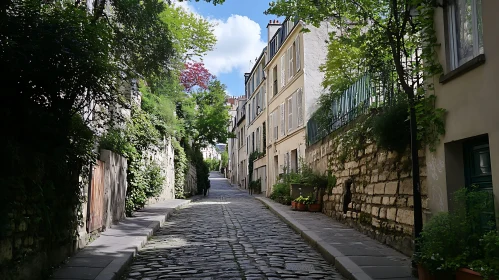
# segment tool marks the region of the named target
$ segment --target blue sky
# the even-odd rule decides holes
[[[218,41],[215,49],[207,54],[203,59],[209,71],[217,76],[219,80],[227,86],[227,90],[229,95],[239,96],[244,94],[244,72],[250,72],[252,65],[250,61],[254,61],[260,54],[267,42],[267,31],[266,27],[269,21],[278,18],[272,15],[264,15],[263,12],[268,8],[269,0],[226,0],[224,4],[215,6],[211,3],[207,3],[202,0],[198,2],[193,1],[181,4],[187,9],[204,17],[216,25],[214,31]]]

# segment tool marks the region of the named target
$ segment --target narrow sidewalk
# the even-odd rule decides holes
[[[255,197],[265,204],[273,212],[296,231],[310,244],[314,247],[348,279],[368,280],[373,279],[408,280],[417,280],[411,273],[411,262],[410,258],[387,246],[378,242],[359,232],[321,213],[303,212],[291,210],[290,206],[279,204],[267,198],[260,196]]]
[[[119,278],[137,252],[145,245],[148,240],[154,233],[171,215],[175,210],[199,198],[198,196],[187,200],[181,199],[172,199],[147,206],[143,209],[135,213],[133,217],[127,218],[118,224],[107,230],[101,233],[99,237],[69,259],[69,261],[61,267],[54,271],[51,279],[58,280],[80,279],[91,280],[114,280]]]

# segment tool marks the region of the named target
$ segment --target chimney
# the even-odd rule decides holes
[[[268,34],[268,38],[267,42],[271,43],[270,42],[270,41],[274,35],[281,26],[281,23],[276,19],[272,20],[270,20],[268,25],[267,26]]]

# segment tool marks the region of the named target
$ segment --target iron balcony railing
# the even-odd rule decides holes
[[[370,74],[365,74],[362,76],[338,97],[333,100],[330,112],[330,116],[331,122],[326,125],[320,125],[314,116],[307,123],[307,144],[311,145],[321,140],[334,131],[346,125],[356,119],[360,116],[368,113],[370,109],[393,105],[401,99],[401,89],[394,71],[384,71],[380,73]]]

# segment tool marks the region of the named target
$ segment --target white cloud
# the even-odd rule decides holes
[[[256,58],[260,55],[262,50],[266,46],[266,42],[262,41],[260,36],[262,31],[258,23],[245,16],[237,15],[232,15],[225,20],[208,18],[205,18],[215,25],[214,30],[214,34],[217,38],[217,42],[213,50],[209,52],[203,57],[203,61],[210,72],[215,75],[237,71],[240,74],[250,71]],[[194,8],[187,2],[175,3],[182,7],[187,11],[197,13]]]

